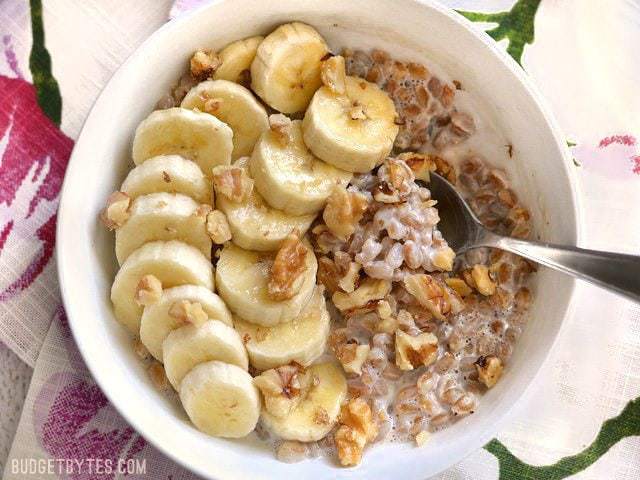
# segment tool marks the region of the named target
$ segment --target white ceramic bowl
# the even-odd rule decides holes
[[[403,59],[432,59],[482,101],[518,153],[509,169],[517,178],[521,196],[532,210],[537,228],[545,240],[574,244],[578,241],[579,223],[574,184],[568,168],[571,159],[552,118],[520,67],[500,50],[489,37],[473,29],[461,16],[430,1],[394,0],[334,0],[308,1],[218,0],[168,24],[151,36],[114,75],[91,111],[68,166],[58,216],[57,245],[60,285],[70,324],[81,353],[100,387],[127,421],[165,454],[206,478],[226,479],[297,478],[344,478],[348,477],[424,479],[458,462],[493,437],[507,415],[529,387],[551,349],[571,303],[573,280],[543,269],[536,276],[532,318],[518,344],[503,380],[483,397],[477,412],[436,435],[421,449],[408,444],[383,444],[369,449],[360,467],[341,470],[321,458],[290,465],[278,462],[270,451],[255,441],[232,441],[205,436],[191,425],[178,404],[155,391],[131,347],[131,338],[114,319],[109,298],[110,286],[116,270],[112,235],[97,222],[98,214],[110,192],[117,188],[129,169],[132,136],[137,124],[152,111],[156,102],[180,76],[191,53],[200,46],[218,48],[235,39],[270,31],[278,24],[298,19],[316,27],[333,47],[380,47]]]

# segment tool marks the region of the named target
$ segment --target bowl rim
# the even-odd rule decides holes
[[[163,24],[138,46],[116,70],[106,83],[88,113],[69,160],[60,194],[56,232],[56,267],[61,298],[75,343],[89,372],[103,393],[121,416],[147,441],[162,454],[187,470],[213,480],[212,472],[203,470],[191,464],[166,447],[162,442],[149,433],[147,428],[129,414],[125,402],[121,400],[108,388],[105,379],[100,375],[101,366],[91,360],[91,356],[76,326],[80,316],[73,315],[73,298],[67,279],[64,262],[59,261],[68,249],[65,234],[65,226],[68,222],[66,210],[66,193],[71,187],[74,170],[81,161],[77,156],[78,146],[87,134],[85,127],[101,103],[105,101],[105,93],[116,79],[125,74],[128,66],[141,56],[155,43],[157,38],[180,29],[194,17],[229,0],[212,0]],[[575,228],[572,232],[577,245],[581,245],[584,233],[583,210],[578,192],[577,181],[574,171],[569,168],[571,154],[557,122],[547,102],[524,69],[484,31],[456,11],[434,0],[402,0],[423,8],[430,8],[467,30],[477,41],[490,50],[518,81],[521,86],[530,96],[541,113],[561,153],[561,167],[564,171],[570,190],[570,197],[575,217]],[[575,306],[576,280],[567,277],[568,297],[558,330],[529,384],[515,402],[506,409],[492,426],[479,434],[474,441],[468,443],[473,446],[448,466],[442,467],[435,475],[458,463],[481,447],[501,429],[527,397],[531,395],[543,369],[557,345]]]

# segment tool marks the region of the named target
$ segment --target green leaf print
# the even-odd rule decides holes
[[[522,57],[525,45],[533,43],[534,39],[534,19],[541,0],[517,0],[510,11],[494,13],[486,13],[462,11],[457,11],[471,21],[477,22],[496,23],[497,26],[486,31],[494,40],[499,41],[504,39],[508,40],[507,52],[521,65]]]
[[[580,472],[595,462],[620,440],[626,437],[640,435],[640,396],[634,400],[630,401],[619,415],[604,422],[595,440],[585,449],[576,455],[565,457],[552,465],[544,466],[533,466],[522,461],[516,457],[497,439],[490,441],[484,448],[498,458],[499,466],[499,480],[553,480],[562,479]]]
[[[52,73],[51,64],[51,58],[45,46],[45,38],[42,11],[42,4],[41,0],[30,0],[31,25],[32,29],[32,47],[29,59],[29,66],[37,93],[38,103],[44,112],[56,125],[60,126],[61,118],[62,102],[59,89],[58,84]]]

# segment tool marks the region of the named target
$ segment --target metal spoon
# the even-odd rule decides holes
[[[438,174],[431,173],[428,186],[433,199],[437,200],[441,220],[438,227],[452,249],[458,254],[477,247],[491,247],[511,252],[548,267],[555,269],[622,295],[640,303],[640,256],[591,250],[570,246],[565,246],[513,238],[496,234],[484,227],[458,192],[450,183]]]

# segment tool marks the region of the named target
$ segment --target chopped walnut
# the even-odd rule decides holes
[[[436,336],[431,333],[423,333],[416,336],[412,336],[400,330],[397,329],[395,339],[396,365],[402,370],[412,370],[417,367],[431,364],[436,360],[438,348],[438,340]]]
[[[220,57],[214,52],[211,50],[198,49],[193,55],[190,60],[190,71],[193,78],[197,80],[202,81],[212,76],[222,63]]]
[[[199,302],[193,302],[186,300],[180,300],[173,303],[170,307],[168,311],[169,316],[182,322],[183,323],[190,324],[198,326],[203,324],[209,319],[208,315],[204,310]]]
[[[360,398],[355,398],[342,407],[340,418],[341,425],[335,433],[334,438],[338,455],[341,465],[346,466],[351,466],[356,465],[360,462],[364,448],[367,442],[371,442],[378,436],[378,427],[376,422],[374,421],[371,409],[367,402]]]
[[[338,283],[340,279],[340,272],[333,260],[324,256],[318,258],[318,264],[317,279],[321,285],[325,286],[327,290],[331,293],[337,292],[340,288]]]
[[[360,463],[366,442],[366,436],[361,432],[347,425],[343,425],[338,428],[334,435],[334,439],[339,460],[342,466],[354,466]]]
[[[248,175],[247,170],[243,168],[232,166],[217,166],[213,168],[212,176],[215,192],[226,197],[230,200],[239,203],[247,199],[253,189],[254,182]]]
[[[391,282],[384,280],[370,278],[366,278],[357,289],[350,293],[346,293],[338,291],[333,294],[332,299],[333,303],[339,310],[343,312],[365,306],[371,302],[382,299],[391,291]]]
[[[488,388],[493,387],[497,382],[501,376],[503,371],[503,365],[501,359],[494,355],[490,355],[486,356],[480,356],[475,363],[476,369],[478,373],[480,381]]]
[[[451,248],[447,246],[435,252],[432,259],[432,262],[435,267],[443,271],[451,271],[453,268],[453,263],[455,256],[455,252]]]
[[[232,239],[232,234],[225,214],[219,210],[214,210],[208,213],[206,221],[206,230],[209,236],[215,244],[222,244]]]
[[[136,287],[134,298],[136,302],[139,306],[144,306],[151,305],[159,301],[162,294],[162,285],[159,279],[152,275],[144,275],[139,281]]]
[[[338,282],[339,288],[345,292],[349,293],[353,292],[356,288],[358,283],[361,266],[358,262],[350,262],[348,268],[346,272]]]
[[[272,132],[281,146],[286,146],[290,142],[291,138],[291,132],[292,122],[290,118],[285,115],[281,114],[273,114],[269,116],[269,124],[271,132]]]
[[[353,343],[345,343],[337,346],[335,350],[336,357],[342,365],[345,372],[348,373],[353,373],[360,376],[362,372],[362,367],[368,356],[370,349],[370,345],[360,345]]]
[[[434,277],[424,274],[413,274],[405,277],[404,282],[405,289],[416,298],[419,303],[433,314],[438,320],[445,320],[445,315],[451,311],[451,304],[449,300],[449,294],[446,288],[437,281]]]
[[[373,195],[376,200],[383,203],[397,203],[405,200],[407,196],[411,193],[415,178],[412,170],[404,161],[393,158],[388,158],[383,164],[378,171],[378,176],[381,182]]]
[[[416,446],[421,447],[426,444],[430,437],[430,433],[429,432],[425,430],[421,430],[415,437]]]
[[[224,102],[224,100],[220,98],[208,98],[204,101],[203,108],[204,112],[214,115],[218,113]]]
[[[346,82],[345,61],[342,56],[333,56],[322,62],[321,69],[321,78],[323,85],[327,86],[334,94],[341,95],[346,94]]]
[[[479,293],[485,296],[489,296],[494,294],[496,290],[496,285],[489,276],[488,268],[485,265],[477,264],[473,266],[471,271],[471,275],[475,284],[475,286]]]
[[[161,390],[166,390],[169,385],[168,380],[166,376],[164,368],[162,364],[155,360],[154,360],[148,368],[147,371],[150,378],[152,382],[155,387]]]
[[[349,117],[353,120],[364,120],[368,118],[364,109],[363,105],[357,102],[355,102],[350,106],[349,111]]]
[[[301,288],[303,279],[302,274],[306,271],[307,267],[305,260],[307,253],[307,249],[302,242],[297,231],[294,231],[284,240],[276,256],[272,266],[267,287],[269,297],[274,300],[280,301],[292,298]]]
[[[327,204],[323,212],[323,218],[329,230],[339,238],[345,240],[349,238],[353,233],[357,224],[362,217],[368,206],[368,202],[367,198],[364,194],[347,190],[343,187],[336,185],[333,191],[327,200]]]
[[[100,214],[100,218],[103,223],[109,230],[113,230],[122,226],[129,219],[129,210],[131,202],[131,198],[124,192],[116,191],[109,196],[107,200],[107,204]]]
[[[456,293],[462,297],[466,297],[472,293],[472,290],[466,282],[462,279],[453,277],[455,278],[447,278],[445,281],[448,286],[453,289]]]
[[[206,220],[207,215],[212,211],[212,207],[210,205],[206,204],[200,204],[196,209],[193,214],[194,216],[203,218]]]
[[[305,372],[297,365],[287,365],[268,370],[254,378],[254,383],[263,395],[265,408],[268,412],[277,417],[283,417],[292,411],[299,404],[307,390],[311,385],[312,380],[309,375]]]
[[[412,152],[406,152],[398,155],[397,158],[407,164],[414,174],[415,178],[429,183],[429,173],[436,170],[436,164],[434,160],[435,155]]]

